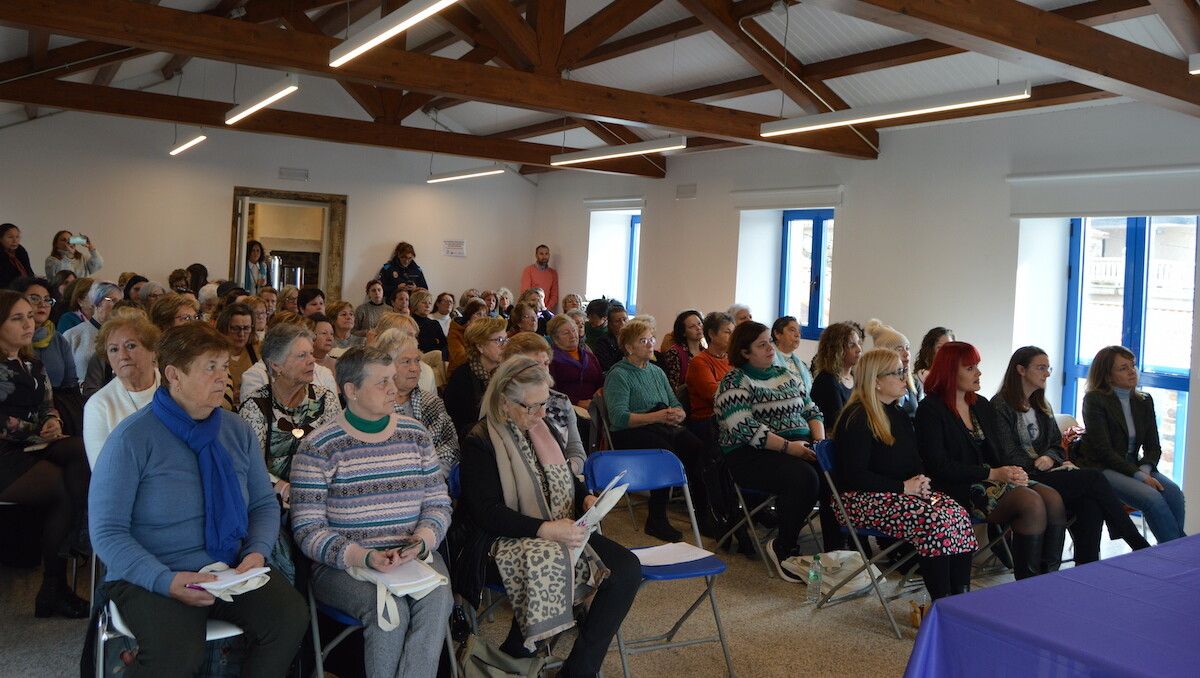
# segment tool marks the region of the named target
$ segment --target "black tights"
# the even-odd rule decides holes
[[[1013,488],[1006,492],[996,506],[988,516],[988,521],[995,524],[1008,524],[1017,535],[1038,535],[1043,533],[1049,528],[1066,526],[1066,512],[1060,495],[1052,488],[1042,483],[1033,486]]]
[[[71,437],[56,441],[37,454],[41,460],[0,492],[0,500],[44,509],[45,513],[41,547],[45,579],[65,579],[66,561],[59,555],[60,549],[71,534],[80,527],[87,504],[87,495],[90,472],[81,438]]]
[[[936,600],[948,595],[966,592],[969,588],[972,552],[958,554],[935,556],[919,556],[920,570],[928,593],[931,600]]]

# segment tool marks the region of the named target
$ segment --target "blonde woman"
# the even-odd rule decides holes
[[[418,329],[416,322],[410,316],[392,312],[387,312],[381,315],[375,329],[368,333],[366,345],[371,346],[378,346],[381,337],[389,330],[396,330],[416,340]],[[427,364],[421,362],[418,386],[423,391],[434,393],[438,391],[435,375],[432,368]]]
[[[459,443],[456,430],[442,400],[435,391],[425,391],[420,385],[421,367],[426,367],[422,361],[422,354],[414,338],[398,329],[391,329],[379,336],[374,346],[386,352],[392,357],[396,371],[394,382],[397,389],[395,411],[399,414],[416,420],[422,423],[432,438],[443,474],[447,476],[453,466],[459,462]]]
[[[967,510],[947,495],[930,490],[931,479],[925,475],[912,423],[907,415],[896,406],[897,400],[907,392],[909,374],[897,352],[881,348],[871,350],[862,356],[855,366],[855,387],[833,430],[837,459],[836,469],[837,483],[847,512],[857,527],[871,528],[911,543],[918,553],[920,567],[930,598],[934,600],[969,590],[972,552],[978,547]]]
[[[409,300],[409,307],[411,315],[418,325],[418,333],[417,338],[419,346],[422,352],[441,351],[444,360],[448,360],[448,351],[446,337],[439,322],[428,315],[433,311],[434,300],[433,295],[427,290],[421,289],[411,293]]]
[[[502,360],[503,348],[509,342],[505,329],[507,322],[500,318],[482,318],[472,321],[465,329],[464,337],[468,354],[468,361],[456,369],[449,378],[444,395],[446,406],[460,435],[464,435],[480,419],[480,405],[491,376]]]
[[[300,313],[298,302],[300,290],[296,287],[292,285],[286,285],[280,291],[278,303],[278,311],[289,311],[295,313]]]
[[[873,348],[881,348],[893,350],[899,355],[903,367],[906,371],[906,393],[897,401],[897,405],[910,419],[915,418],[917,407],[924,394],[923,384],[914,378],[912,359],[911,346],[906,336],[877,319],[870,319],[864,329],[866,334],[872,337]]]

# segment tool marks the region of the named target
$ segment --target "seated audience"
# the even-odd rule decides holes
[[[323,291],[314,287],[306,287],[300,291],[297,300],[300,314],[306,317],[310,317],[319,314],[324,315],[325,311],[325,295]]]
[[[167,293],[167,289],[160,283],[153,281],[148,281],[143,284],[137,293],[136,302],[145,309],[149,309],[152,304]]]
[[[573,404],[587,408],[596,390],[602,387],[604,382],[604,373],[597,359],[585,345],[581,343],[576,323],[566,314],[560,314],[548,323],[547,328],[553,347],[549,370],[554,379],[555,386],[570,399]]]
[[[89,294],[94,282],[93,278],[80,277],[68,287],[65,293],[67,312],[61,315],[56,324],[58,331],[64,333],[75,326],[86,322],[91,318],[93,310],[88,299]]]
[[[220,303],[219,284],[214,282],[210,282],[201,287],[197,295],[201,310],[200,316],[203,321],[210,324],[214,323],[217,308]]]
[[[121,300],[120,288],[110,282],[97,282],[90,288],[88,304],[92,309],[87,321],[69,329],[63,335],[70,345],[77,375],[86,375],[89,360],[95,353],[95,337],[100,327],[108,318],[115,304]]]
[[[443,474],[448,477],[451,468],[459,462],[459,442],[457,432],[443,401],[435,391],[427,391],[419,386],[422,364],[422,353],[413,337],[397,329],[391,329],[381,334],[373,345],[391,356],[396,369],[395,384],[397,390],[395,410],[398,414],[414,419],[422,423],[432,438]]]
[[[496,291],[488,289],[481,292],[479,298],[483,300],[487,306],[487,315],[494,318],[498,315],[497,311],[498,299]],[[466,302],[470,300],[460,298],[459,301],[462,306],[460,312],[465,309]]]
[[[853,368],[862,354],[862,335],[853,323],[839,322],[827,326],[819,338],[817,351],[813,359],[813,380],[811,392],[812,398],[828,421],[834,422],[851,394],[854,385]]]
[[[925,381],[926,396],[918,407],[916,422],[920,454],[935,489],[948,495],[971,512],[975,519],[1013,528],[1012,553],[1015,578],[1028,578],[1057,567],[1060,562],[1065,535],[1066,516],[1061,496],[1052,488],[1041,483],[1031,484],[1023,467],[1003,464],[998,422],[990,402],[977,393],[980,387],[979,353],[971,344],[950,341],[938,351]]]
[[[1068,459],[1062,444],[1062,436],[1051,409],[1045,398],[1045,387],[1051,371],[1048,355],[1038,347],[1029,346],[1018,349],[1012,356],[998,392],[991,402],[997,418],[998,454],[1001,463],[1022,467],[1033,481],[1047,485],[1059,492],[1068,514],[1075,519],[1070,528],[1076,566],[1099,560],[1102,525],[1107,522],[1111,537],[1123,539],[1135,550],[1149,546],[1130,519],[1109,483],[1099,470],[1080,468]]]
[[[599,361],[602,369],[606,372],[624,359],[624,351],[618,338],[628,319],[628,315],[624,307],[618,302],[612,301],[607,304],[605,331],[593,340],[589,340],[588,344]]]
[[[356,308],[354,314],[355,321],[353,331],[363,334],[375,327],[381,315],[389,309],[384,303],[383,285],[379,280],[370,280],[366,287],[366,301]]]
[[[561,313],[565,314],[574,309],[578,309],[583,310],[585,302],[584,296],[576,293],[569,293],[562,298],[562,309]]]
[[[433,310],[429,315],[430,318],[437,321],[441,326],[444,335],[448,336],[451,320],[457,315],[461,315],[460,311],[456,308],[455,296],[451,293],[447,292],[442,292],[438,294],[433,306]]]
[[[83,380],[80,387],[81,394],[84,401],[89,399],[112,380],[114,376],[113,370],[101,346],[97,343],[93,354],[89,357]],[[114,304],[105,324],[106,325],[117,320],[128,320],[132,319],[147,320],[146,312],[132,302],[123,300]]]
[[[267,286],[259,289],[257,296],[262,299],[266,306],[267,318],[269,318],[275,314],[278,306],[278,292],[275,288]]]
[[[751,310],[746,304],[736,303],[729,307],[727,314],[733,318],[735,326],[751,320],[753,320]]]
[[[198,571],[216,561],[241,571],[264,565],[280,526],[279,507],[270,488],[259,448],[247,426],[235,415],[220,409],[229,354],[228,341],[209,325],[193,323],[166,331],[157,348],[163,388],[156,390],[151,404],[125,419],[108,438],[99,457],[89,508],[91,532],[97,554],[107,567],[105,593],[115,602],[139,646],[128,669],[131,676],[196,675],[205,659],[205,627],[209,618],[232,622],[242,629],[247,646],[242,674],[280,676],[286,674],[309,623],[304,598],[274,572],[263,587],[237,595],[228,603],[195,586],[216,579],[215,575]]]
[[[478,538],[494,540],[475,551],[480,559],[489,553],[499,580],[514,605],[513,623],[501,650],[518,658],[532,655],[538,644],[577,624],[574,609],[583,611],[578,637],[559,675],[597,676],[614,637],[633,602],[642,579],[640,564],[629,550],[597,532],[590,535],[574,521],[596,501],[573,474],[564,454],[564,443],[544,416],[552,378],[536,360],[515,355],[498,368],[487,390],[484,406],[485,419],[474,426],[463,444],[461,518]],[[477,603],[482,582],[472,582],[466,598]],[[494,570],[481,562],[467,565],[474,571]],[[584,548],[577,561],[571,557],[571,549]],[[455,588],[467,587],[460,577]]]
[[[199,304],[192,296],[172,293],[164,296],[152,305],[149,311],[150,319],[162,333],[173,327],[199,320]]]
[[[456,319],[463,317],[466,306],[469,301],[474,298],[483,298],[484,293],[479,292],[476,288],[469,288],[464,290],[458,299],[456,305],[452,305],[451,317]],[[491,294],[494,296],[494,292]]]
[[[51,387],[53,391],[78,389],[78,381],[75,370],[73,356],[69,342],[59,333],[50,319],[51,309],[55,302],[51,294],[51,285],[45,278],[21,277],[11,282],[10,289],[24,295],[26,300],[32,305],[35,327],[32,345],[34,355],[42,364],[50,380]]]
[[[86,545],[84,522],[90,476],[82,439],[62,434],[61,420],[53,406],[49,380],[41,363],[32,356],[31,343],[35,332],[34,308],[22,295],[10,290],[0,290],[0,412],[6,423],[0,430],[0,501],[40,508],[43,512],[41,543],[42,582],[35,601],[35,617],[88,617],[89,604],[75,595],[66,582],[66,561],[59,551]]]
[[[355,309],[349,301],[340,301],[329,305],[327,309],[327,316],[332,323],[334,338],[334,348],[344,350],[365,344],[365,337],[353,335]]]
[[[1110,346],[1101,349],[1094,358],[1089,369],[1082,411],[1086,431],[1083,441],[1081,465],[1101,470],[1121,501],[1142,511],[1158,543],[1184,537],[1185,505],[1183,492],[1171,479],[1156,469],[1162,454],[1153,399],[1150,394],[1138,389],[1139,377],[1135,357],[1126,347]]]
[[[554,428],[563,447],[568,462],[574,474],[582,474],[587,455],[582,439],[578,417],[568,396],[551,388],[546,404],[544,418],[548,424]],[[511,337],[503,352],[504,361],[516,355],[521,355],[535,360],[544,368],[549,368],[551,361],[551,351],[544,338],[532,332],[522,332]]]
[[[446,337],[442,329],[441,323],[428,316],[433,307],[433,295],[426,290],[418,290],[411,294],[409,302],[410,314],[418,325],[418,344],[422,352],[437,351],[441,352],[444,360],[448,360],[448,350]]]
[[[244,402],[253,393],[269,383],[271,377],[268,372],[265,362],[260,355],[260,359],[243,374],[241,388],[238,397],[238,405]],[[282,311],[272,316],[269,322],[268,332],[278,324],[288,324],[299,325],[312,333],[315,324],[310,320],[295,313]],[[317,384],[334,393],[338,393],[333,372],[328,368],[316,362],[314,369],[313,383]]]
[[[83,235],[78,236],[86,240],[83,244],[86,253],[70,241],[73,236],[71,232],[66,230],[61,230],[56,233],[52,240],[51,254],[45,259],[45,272],[47,278],[51,278],[60,270],[72,270],[78,277],[91,276],[102,269],[104,262],[89,236]]]
[[[267,310],[267,306],[265,300],[258,296],[248,296],[241,302],[251,309],[253,320],[253,328],[250,343],[257,349],[265,335],[267,321],[270,316]]]
[[[577,327],[581,345],[586,345],[584,339],[587,327],[587,316],[585,311],[579,307],[568,311],[562,314],[569,317],[574,320]]]
[[[538,333],[539,325],[539,321],[538,312],[536,306],[528,302],[522,301],[513,306],[508,319],[508,332],[510,336],[520,332],[531,332]]]
[[[935,355],[942,346],[951,341],[956,341],[952,330],[942,327],[934,327],[927,332],[923,338],[913,366],[914,379],[923,385],[927,374],[932,365]]]
[[[774,364],[774,352],[768,328],[760,323],[748,321],[735,327],[729,342],[728,353],[731,370],[721,379],[714,404],[719,430],[719,441],[729,473],[737,483],[775,495],[779,524],[778,535],[766,544],[766,551],[782,580],[795,583],[804,582],[804,572],[785,569],[782,564],[795,553],[799,534],[816,502],[820,483],[811,444],[825,438],[825,432],[821,414],[803,388],[802,382],[785,369]]]
[[[313,344],[313,354],[317,364],[323,366],[331,371],[335,370],[336,360],[330,353],[335,345],[334,330],[331,320],[323,314],[313,314],[307,318],[313,322],[312,327],[314,335]]]
[[[293,464],[292,526],[301,551],[314,562],[311,578],[315,599],[355,617],[364,625],[364,659],[367,676],[419,677],[435,674],[453,601],[450,586],[438,586],[419,599],[407,596],[393,600],[399,608],[396,629],[386,630],[379,626],[377,584],[358,579],[347,570],[358,568],[387,572],[415,559],[422,559],[445,577],[449,573],[437,549],[450,525],[451,506],[431,436],[419,423],[395,412],[394,360],[380,349],[355,347],[346,352],[337,364],[337,379],[347,398],[348,408],[334,421],[319,429],[301,445]]]
[[[197,262],[189,265],[186,269],[189,277],[188,290],[198,297],[200,289],[209,283],[208,278],[208,269],[202,264]]]
[[[632,320],[622,325],[620,341],[627,358],[620,361],[607,373],[604,386],[604,398],[613,448],[618,449],[668,449],[681,459],[691,480],[689,484],[698,516],[705,512],[706,495],[698,470],[714,451],[682,425],[685,417],[682,407],[661,369],[650,362],[656,342],[651,324],[638,320]],[[646,534],[668,542],[678,541],[683,535],[669,523],[667,516],[668,489],[650,492],[649,513],[644,529]],[[610,314],[609,325],[613,326],[613,318]],[[712,526],[705,524],[706,533]]]
[[[792,316],[782,316],[772,324],[771,330],[772,340],[775,346],[775,355],[774,364],[783,367],[801,382],[806,393],[811,394],[813,378],[807,364],[796,353],[801,341],[801,334],[799,322]]]
[[[161,333],[143,314],[112,318],[102,326],[97,336],[97,353],[115,376],[88,398],[83,411],[83,438],[90,467],[95,468],[98,457],[108,437],[120,422],[149,404],[160,383],[159,374],[156,364],[156,346]]]
[[[587,320],[585,331],[581,336],[581,340],[594,350],[594,343],[607,333],[607,318],[609,309],[613,301],[603,297],[589,301],[585,309],[585,313]]]
[[[127,279],[121,286],[124,294],[124,299],[141,304],[140,297],[142,288],[150,281],[144,276],[138,274],[134,274]]]
[[[390,311],[404,315],[410,315],[410,293],[402,287],[398,287],[389,298],[389,303],[392,305]]]
[[[191,291],[190,282],[191,276],[188,270],[184,269],[175,269],[168,275],[168,286],[171,292],[178,293],[186,293]]]
[[[908,390],[908,371],[895,351],[878,347],[864,354],[855,367],[855,388],[834,429],[837,483],[846,512],[857,527],[874,529],[910,543],[917,551],[921,574],[931,601],[970,590],[972,556],[978,546],[967,511],[945,494],[930,492],[931,479],[924,475],[911,418],[897,407],[897,401]]]
[[[259,360],[252,341],[253,331],[253,313],[245,304],[234,304],[224,307],[218,314],[216,320],[216,329],[229,340],[231,352],[229,366],[229,374],[232,397],[222,405],[230,411],[236,411],[236,395],[241,393],[242,378],[245,372]]]
[[[300,290],[296,287],[291,285],[285,285],[280,291],[278,301],[278,306],[277,311],[286,311],[294,313],[300,313],[300,308],[298,304]]]
[[[678,314],[673,324],[672,340],[662,351],[660,366],[666,374],[671,387],[677,391],[685,384],[689,361],[703,350],[703,318],[697,310],[689,309]]]
[[[393,299],[393,290],[402,289],[410,293],[420,289],[429,289],[428,284],[421,268],[415,261],[415,249],[410,243],[402,241],[395,246],[391,257],[381,268],[375,278],[383,283],[385,298]]]
[[[903,369],[907,372],[905,378],[907,385],[906,392],[896,402],[896,406],[911,418],[915,418],[917,407],[920,401],[924,396],[923,383],[913,378],[911,362],[911,348],[907,337],[896,330],[876,319],[867,321],[865,328],[865,333],[871,336],[874,348],[884,348],[895,351],[900,357]]]
[[[69,293],[74,283],[78,279],[73,271],[60,271],[50,280],[51,286],[50,291],[55,301],[49,318],[56,326],[62,315],[69,311],[68,304]],[[0,237],[0,243],[4,239]]]
[[[507,287],[501,287],[496,290],[496,306],[493,315],[507,319],[510,314],[514,299],[513,293]]]
[[[16,225],[9,223],[0,224],[0,245],[3,249],[4,256],[0,256],[0,288],[8,287],[15,279],[35,276],[27,251],[21,244],[21,231]],[[48,278],[54,278],[56,275],[49,275]]]
[[[500,318],[483,318],[474,320],[466,327],[464,336],[469,360],[451,373],[444,392],[445,405],[460,436],[465,435],[480,418],[480,406],[491,375],[501,362],[503,349],[508,342],[508,337],[505,331],[506,321]]]
[[[450,329],[447,339],[449,358],[448,370],[452,372],[467,361],[468,357],[465,339],[465,329],[470,322],[478,318],[493,317],[488,315],[486,309],[486,302],[478,298],[467,300],[461,312],[461,317],[453,319],[450,324]]]
[[[706,348],[691,359],[685,378],[689,399],[688,427],[703,440],[716,440],[717,436],[714,403],[719,384],[731,368],[728,358],[728,350],[734,327],[733,319],[724,312],[714,311],[706,315],[703,321],[702,328],[707,344]]]
[[[381,336],[390,329],[395,329],[416,340],[418,329],[416,323],[411,316],[388,312],[381,317],[372,335],[368,338],[367,346],[376,346]],[[438,392],[439,390],[436,384],[436,377],[432,368],[423,361],[420,368],[421,372],[418,385],[423,391],[432,392]]]

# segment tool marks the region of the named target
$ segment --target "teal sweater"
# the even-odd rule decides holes
[[[764,450],[768,433],[774,433],[790,440],[810,437],[809,420],[823,421],[823,416],[804,388],[800,380],[782,367],[776,365],[762,371],[745,364],[727,373],[720,383],[715,399],[714,409],[719,425],[719,442],[724,452],[747,446]]]
[[[671,388],[665,373],[652,362],[641,368],[637,367],[627,360],[621,360],[608,371],[605,379],[603,396],[607,407],[610,426],[613,431],[628,429],[630,414],[650,412],[662,405],[673,408],[682,407]]]

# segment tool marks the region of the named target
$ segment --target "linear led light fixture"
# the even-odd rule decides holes
[[[561,166],[617,158],[683,149],[687,147],[687,137],[681,136],[673,136],[664,138],[629,144],[613,146],[605,146],[581,151],[552,155],[550,164],[554,166]]]
[[[330,51],[329,66],[340,67],[357,57],[385,42],[457,1],[458,0],[414,0],[377,21],[362,31],[347,39]]]
[[[1199,53],[1189,55],[1189,73],[1192,75],[1200,75],[1200,53]]]
[[[503,165],[496,164],[489,166],[435,174],[430,174],[425,183],[432,184],[488,176],[505,173],[506,169]]]
[[[201,132],[197,134],[188,140],[172,149],[168,154],[172,156],[176,156],[206,140],[207,136]]]
[[[921,98],[898,102],[861,107],[764,123],[759,132],[762,137],[769,137],[879,121],[1026,99],[1031,96],[1031,84],[1027,81]]]
[[[282,79],[258,93],[244,103],[236,106],[227,112],[225,120],[226,125],[232,125],[252,114],[286,97],[299,89],[298,75],[294,73],[286,73]]]

